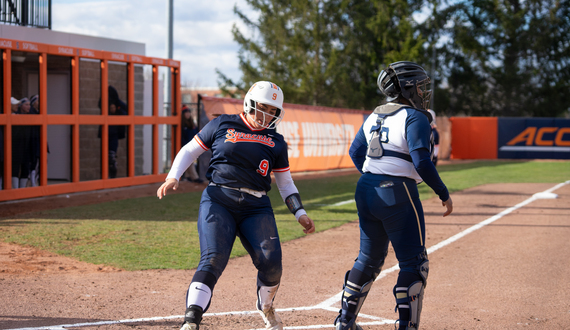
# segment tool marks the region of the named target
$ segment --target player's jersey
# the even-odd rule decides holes
[[[404,107],[394,115],[386,116],[382,128],[382,146],[386,154],[379,158],[371,158],[366,155],[361,171],[376,174],[382,174],[401,177],[406,177],[415,179],[418,184],[423,181],[417,172],[409,156],[411,151],[422,148],[431,151],[431,128],[428,120],[426,116],[418,110],[410,107]],[[372,137],[372,128],[377,125],[378,114],[372,113],[366,120],[357,134],[356,139],[362,144],[367,145],[370,141]],[[400,154],[405,157],[397,157],[386,155],[387,154]],[[405,159],[407,155],[409,158]]]
[[[281,134],[277,133],[275,129],[254,129],[247,121],[243,114],[238,115],[222,115],[212,120],[197,134],[196,139],[203,149],[212,149],[212,156],[206,178],[214,183],[237,188],[248,188],[260,191],[269,191],[271,187],[271,178],[270,173],[273,171],[277,172],[288,171],[289,167],[286,142]]]

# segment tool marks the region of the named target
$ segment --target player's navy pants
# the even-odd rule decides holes
[[[229,189],[209,185],[203,192],[199,210],[198,223],[201,257],[197,271],[205,271],[213,274],[218,280],[227,265],[236,236],[240,237],[241,242],[251,257],[254,264],[258,271],[258,279],[266,286],[273,286],[279,284],[282,273],[282,252],[275,220],[269,197],[265,196],[258,198],[249,194]]]
[[[417,257],[425,251],[425,225],[423,211],[415,180],[407,178],[366,173],[361,176],[358,182],[355,195],[359,218],[360,232],[360,252],[354,267],[362,272],[374,277],[378,275],[378,270],[383,265],[388,249],[389,242],[391,242],[398,260],[401,271],[417,273],[417,267],[423,260]]]

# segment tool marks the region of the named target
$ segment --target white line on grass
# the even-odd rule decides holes
[[[353,199],[345,201],[344,201],[329,205],[332,206],[339,206],[352,203],[356,201]]]
[[[501,212],[496,215],[481,222],[427,249],[428,255],[489,224],[518,209],[527,205],[535,200],[549,198],[556,198],[551,193],[556,190],[565,185],[570,183],[570,179],[542,192],[534,194],[533,196],[522,202]],[[130,323],[153,321],[176,319],[182,319],[184,315],[178,315],[174,316],[131,319],[112,321],[104,321],[88,323],[67,324],[61,325],[23,328],[17,328],[11,330],[61,330],[69,328]],[[297,307],[280,309],[276,309],[277,312],[286,312],[302,310],[310,310],[321,309],[338,313],[338,309],[330,306],[337,303],[342,299],[342,291],[332,297],[314,306],[304,307]],[[394,323],[396,320],[391,320],[380,317],[364,314],[359,314],[359,318],[368,318],[376,321],[368,322],[359,322],[359,325],[380,325]],[[232,311],[234,312],[211,313],[203,314],[205,316],[244,315],[254,314],[259,313],[256,311]],[[334,325],[309,325],[303,326],[284,327],[285,330],[308,329],[317,329],[334,328]],[[376,281],[399,269],[400,266],[396,265],[388,269],[382,271],[380,275],[376,278]],[[353,200],[333,204],[332,206],[336,206],[355,202]],[[251,329],[254,330],[264,330],[262,329]]]

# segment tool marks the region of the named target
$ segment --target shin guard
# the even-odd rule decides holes
[[[340,309],[339,314],[334,323],[337,326],[336,329],[345,330],[354,330],[361,329],[356,323],[356,319],[359,312],[374,281],[373,279],[360,286],[347,280],[348,279],[350,271],[348,271],[345,276],[345,282],[343,288],[343,293],[341,303],[341,311]]]
[[[403,322],[408,322],[404,329],[409,330],[417,330],[419,326],[424,292],[424,285],[422,281],[416,281],[407,288],[401,287],[394,287],[394,294],[396,298],[396,310],[404,308],[409,308],[409,321],[399,320],[401,330]]]
[[[276,295],[279,285],[271,286],[263,286],[258,283],[257,294],[257,309],[261,311],[268,310],[273,307],[273,301]]]

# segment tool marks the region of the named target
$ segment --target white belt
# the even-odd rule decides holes
[[[266,195],[266,192],[264,191],[258,191],[248,188],[239,188],[231,187],[211,182],[210,184],[209,182],[209,186],[215,186],[228,189],[235,190],[241,192],[247,193],[254,196],[258,198],[260,198],[265,195]]]

